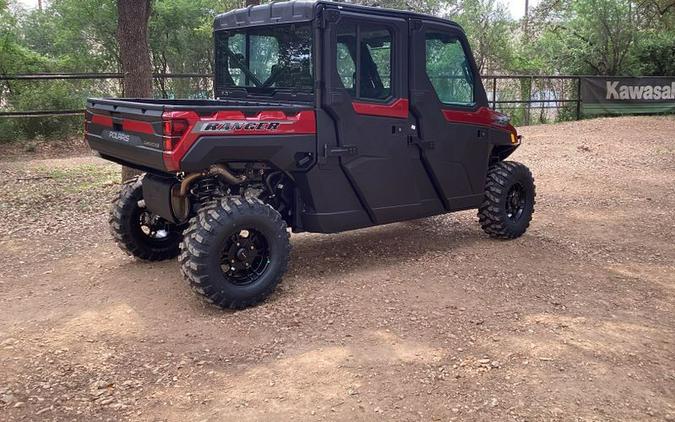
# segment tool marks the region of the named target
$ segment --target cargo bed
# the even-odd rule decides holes
[[[278,113],[272,116],[278,118],[298,115],[301,111],[311,109],[311,105],[245,100],[224,100],[214,99],[196,100],[174,99],[145,99],[125,98],[121,99],[91,98],[87,100],[85,118],[85,137],[90,147],[103,158],[144,171],[157,172],[176,172],[178,164],[173,154],[185,135],[194,130],[195,123],[201,121],[221,121],[226,118],[232,121],[259,121],[262,113],[262,120],[269,119],[269,113]],[[176,130],[176,121],[183,125],[182,131]]]

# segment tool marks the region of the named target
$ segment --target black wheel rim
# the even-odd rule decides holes
[[[510,220],[515,221],[519,220],[524,213],[525,208],[526,204],[526,192],[524,188],[520,183],[515,183],[509,190],[507,194],[505,207],[507,216]]]
[[[159,246],[163,245],[174,240],[177,229],[176,226],[159,216],[149,211],[143,206],[140,203],[136,211],[136,220],[138,224],[137,228],[139,233],[151,244]]]
[[[251,228],[247,228],[238,230],[226,240],[221,259],[221,268],[226,278],[235,285],[246,285],[254,283],[260,279],[270,265],[270,252],[267,240],[261,232]]]

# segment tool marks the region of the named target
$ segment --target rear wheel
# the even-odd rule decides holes
[[[136,177],[124,183],[120,192],[115,199],[110,213],[109,222],[111,233],[120,248],[130,255],[142,260],[153,261],[159,261],[174,258],[179,254],[179,245],[182,238],[182,227],[170,223],[166,220],[151,212],[146,208],[143,199],[141,178]]]
[[[491,166],[488,172],[485,189],[485,199],[478,212],[479,220],[483,230],[493,238],[511,239],[519,237],[527,230],[533,214],[536,194],[533,176],[526,166],[516,162],[504,161]]]
[[[258,303],[271,294],[286,271],[290,250],[289,234],[286,228],[286,224],[279,213],[270,206],[257,199],[237,197],[230,197],[205,205],[191,221],[181,245],[182,250],[179,260],[183,274],[194,290],[211,303],[222,308],[241,309]]]

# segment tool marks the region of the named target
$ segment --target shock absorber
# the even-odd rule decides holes
[[[219,182],[215,177],[205,177],[194,182],[190,189],[190,193],[195,200],[199,203],[202,204],[215,198],[225,196],[225,191],[224,193]]]

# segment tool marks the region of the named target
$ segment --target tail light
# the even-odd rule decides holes
[[[179,118],[172,118],[171,113],[163,113],[163,127],[164,149],[166,151],[170,151],[174,149],[177,143],[187,131],[189,128],[189,124],[188,120]]]

